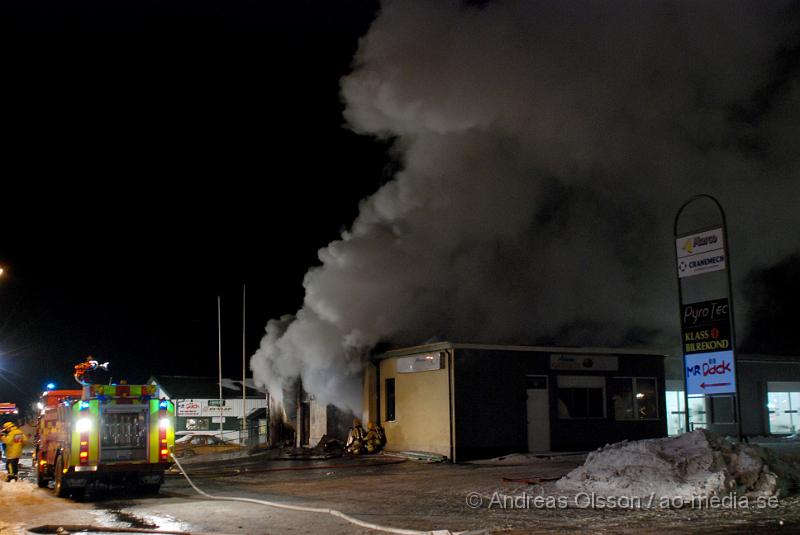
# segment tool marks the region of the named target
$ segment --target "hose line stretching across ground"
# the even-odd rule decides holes
[[[445,530],[421,531],[390,527],[363,521],[337,510],[326,508],[318,508],[278,503],[270,501],[239,497],[215,496],[207,493],[196,486],[189,477],[175,456],[171,455],[177,466],[192,488],[199,494],[210,499],[251,503],[289,510],[305,512],[329,514],[361,527],[378,531],[402,535],[450,535],[451,531]]]

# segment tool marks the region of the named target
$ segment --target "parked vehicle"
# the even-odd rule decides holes
[[[184,456],[201,455],[213,453],[222,453],[242,450],[242,446],[238,444],[222,440],[216,436],[208,434],[197,434],[191,433],[182,436],[175,441],[175,455],[178,457]]]
[[[36,433],[34,461],[37,471],[37,484],[44,488],[53,480],[56,495],[81,498],[89,487],[96,484],[135,487],[143,491],[158,492],[163,479],[164,471],[171,465],[170,454],[174,446],[175,406],[170,400],[156,398],[156,387],[148,385],[113,385],[91,384],[80,390],[54,390],[43,393]]]

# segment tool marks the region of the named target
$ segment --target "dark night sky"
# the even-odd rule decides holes
[[[0,8],[3,95],[0,110],[0,265],[7,271],[0,279],[0,401],[31,402],[49,379],[70,387],[72,366],[88,354],[111,362],[114,377],[143,382],[151,374],[215,375],[217,368],[216,295],[222,295],[224,374],[234,378],[241,373],[241,284],[248,287],[247,357],[255,353],[268,319],[297,311],[303,300],[302,277],[318,261],[317,250],[337,238],[358,213],[359,201],[375,192],[397,169],[388,154],[392,143],[354,134],[343,125],[340,79],[350,72],[358,42],[376,16],[378,0],[298,1],[291,2],[180,0],[6,0]],[[497,66],[463,27],[465,47],[429,55],[452,22],[448,11],[433,21],[434,3],[408,15],[401,7],[386,19],[394,24],[384,39],[396,46],[373,43],[376,53],[368,70],[390,79],[394,72],[411,73],[389,85],[398,100],[427,98],[445,111],[436,120],[472,111],[488,92],[510,116],[553,118],[557,127],[541,131],[572,132],[560,124],[562,114],[587,135],[600,154],[606,135],[594,137],[593,114],[574,109],[560,91],[516,98],[526,82],[513,69],[496,79],[485,75]],[[792,333],[797,323],[797,255],[746,277],[756,335],[742,342],[742,350],[797,354]],[[458,140],[452,153],[433,146],[431,172],[460,188],[465,214],[483,203],[483,187],[461,187],[466,174],[474,186],[504,158],[505,141],[488,124],[473,152],[470,135]],[[456,231],[446,239],[464,253],[464,298],[505,327],[508,314],[494,315],[479,281],[506,279],[507,262],[496,256],[504,277],[469,269],[489,249],[470,246],[472,224],[482,237],[487,217],[454,218]],[[597,82],[627,90],[627,51],[640,49],[611,39],[609,75],[600,63],[587,81],[581,55],[574,80],[565,69],[564,86],[576,90],[576,103],[595,102]],[[708,110],[695,103],[676,115],[668,104],[684,89],[658,84],[633,102],[642,105],[641,132],[655,132],[649,117],[687,117],[687,129]],[[394,293],[395,280],[380,269],[401,264],[389,246],[362,281],[383,283],[354,317],[372,317]],[[579,190],[553,188],[552,207],[544,194],[541,206],[525,202],[518,214],[559,209],[577,226],[592,195],[582,197]],[[780,95],[782,84],[797,75],[798,47],[779,52],[776,69],[755,95]],[[320,283],[339,310],[350,310],[351,292],[336,285],[350,274],[345,271]],[[530,182],[511,172],[491,199],[523,198]],[[402,295],[441,295],[440,285],[421,269],[421,281],[411,277]],[[625,179],[642,174],[624,150],[610,169]],[[602,97],[592,108],[627,135],[631,131]],[[673,49],[654,46],[651,63],[672,73]],[[726,122],[717,142],[727,151],[728,133],[752,132],[737,119]],[[463,84],[448,80],[439,69],[460,64],[468,58]],[[549,172],[550,154],[541,164],[535,150],[519,163]],[[544,143],[532,133],[512,128],[529,147]],[[580,135],[558,141],[553,147],[584,147]],[[744,79],[737,98],[759,102]],[[399,306],[391,325],[414,324]],[[776,154],[794,158],[793,144],[780,142]],[[572,66],[571,56],[554,45],[555,57]],[[422,340],[432,336],[424,315],[412,313],[424,326]],[[424,21],[415,32],[404,33],[416,16]],[[693,144],[677,155],[703,156]],[[612,250],[593,238],[587,250]],[[520,222],[519,237],[539,235]],[[405,124],[394,116],[387,124],[390,130]],[[649,149],[643,149],[642,163],[649,172]],[[567,152],[552,154],[554,170]],[[663,192],[674,189],[664,170]],[[528,56],[520,55],[520,71],[530,66]],[[505,228],[506,205],[495,220]],[[605,229],[616,241],[618,223]],[[518,309],[527,312],[529,299],[520,299]],[[528,40],[527,26],[520,25],[521,41]],[[575,315],[565,300],[564,317]],[[557,31],[553,43],[571,33]],[[576,48],[591,56],[596,47]],[[678,165],[674,176],[689,178]],[[561,67],[550,73],[561,81]],[[551,25],[543,22],[545,40]],[[547,228],[548,219],[533,221]],[[663,113],[650,114],[651,104]],[[372,103],[361,103],[362,114]]]
[[[257,348],[268,318],[295,311],[301,304],[303,275],[316,261],[317,249],[331,241],[356,214],[359,200],[375,191],[387,177],[387,146],[344,129],[338,79],[349,71],[358,38],[367,31],[378,2],[355,0],[343,2],[98,2],[15,1],[2,5],[0,33],[7,63],[3,67],[2,149],[3,165],[0,264],[7,269],[0,284],[0,402],[31,400],[49,378],[70,386],[72,366],[88,353],[112,362],[115,376],[138,382],[155,373],[216,374],[216,295],[222,294],[224,374],[235,377],[241,370],[241,285],[248,286],[247,357]]]

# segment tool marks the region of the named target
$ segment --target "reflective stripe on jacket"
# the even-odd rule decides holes
[[[24,439],[24,433],[18,428],[14,428],[8,432],[7,436],[2,439],[6,446],[6,459],[17,459],[21,457]]]

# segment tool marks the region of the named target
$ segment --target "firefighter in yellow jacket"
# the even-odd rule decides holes
[[[371,420],[368,424],[368,431],[364,440],[366,448],[368,453],[375,453],[380,451],[385,444],[385,437],[382,432],[382,428],[378,425],[377,427]]]
[[[22,431],[11,422],[6,422],[2,428],[2,440],[6,447],[6,454],[7,482],[18,479],[18,465],[22,452],[24,440],[24,435]]]
[[[366,435],[359,419],[355,418],[352,426],[348,435],[345,447],[345,452],[353,454],[361,454],[366,450],[364,442],[365,436]]]

